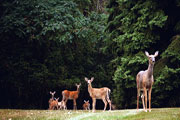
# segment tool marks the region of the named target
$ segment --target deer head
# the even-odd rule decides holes
[[[50,93],[52,97],[52,99],[54,99],[54,95],[56,92],[57,91],[51,92],[50,90]]]
[[[81,85],[81,83],[79,84],[74,84],[78,87],[76,88],[79,89]]]
[[[88,85],[92,83],[94,79],[94,77],[91,77],[91,79],[89,81],[88,78],[85,77],[85,81],[89,84]]]
[[[150,63],[153,64],[155,63],[155,57],[157,57],[159,52],[157,50],[154,55],[148,55],[150,54],[146,51],[145,50],[145,54],[148,58]]]

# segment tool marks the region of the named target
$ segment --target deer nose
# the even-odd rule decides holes
[[[154,57],[151,59],[153,63],[155,62],[155,58]]]

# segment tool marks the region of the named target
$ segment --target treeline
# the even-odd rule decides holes
[[[136,108],[136,84],[135,77],[138,71],[146,69],[148,65],[148,61],[144,53],[145,50],[152,54],[158,50],[160,54],[156,61],[154,72],[155,83],[153,87],[152,96],[152,107],[171,107],[180,106],[180,92],[180,77],[179,79],[180,67],[180,15],[176,13],[180,10],[180,2],[177,0],[170,1],[166,0],[153,1],[153,0],[140,1],[112,0],[37,0],[11,0],[9,1],[2,1],[0,5],[0,54],[0,92],[1,96],[0,103],[0,108],[19,108],[30,109],[34,108],[43,109],[47,109],[50,96],[49,91],[56,91],[55,97],[61,97],[61,91],[65,89],[72,90],[76,90],[75,83],[81,83],[80,95],[77,101],[78,109],[82,108],[83,101],[89,99],[91,104],[91,99],[88,94],[87,87],[84,77],[94,77],[93,87],[99,87],[108,86],[112,91],[111,98],[114,104],[119,108]],[[97,108],[103,108],[103,103],[98,101]],[[68,108],[72,108],[73,104],[69,101]]]

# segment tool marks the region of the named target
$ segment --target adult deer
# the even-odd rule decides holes
[[[148,69],[144,71],[140,71],[137,75],[136,77],[137,89],[137,111],[139,108],[139,99],[141,89],[143,92],[142,96],[141,96],[143,104],[143,108],[146,113],[147,111],[147,92],[148,90],[149,100],[149,112],[151,112],[151,98],[152,86],[154,82],[153,73],[153,69],[155,62],[155,57],[159,56],[158,55],[158,51],[156,51],[154,55],[148,55],[150,54],[146,51],[145,50],[145,55],[147,56],[149,60],[149,64]],[[145,105],[144,102],[144,96],[145,98]]]
[[[93,105],[92,104],[93,108],[92,111],[95,112],[96,99],[102,99],[103,103],[104,101],[105,107],[104,105],[104,110],[105,112],[107,105],[107,101],[109,104],[110,109],[108,110],[111,110],[111,102],[109,98],[109,97],[111,90],[110,89],[106,87],[100,88],[92,88],[91,82],[92,83],[94,79],[94,77],[91,78],[91,80],[87,80],[89,79],[85,77],[85,80],[88,84],[88,91],[90,95],[91,99],[92,97]]]
[[[76,91],[72,91],[66,90],[62,91],[62,95],[63,97],[62,101],[66,102],[65,103],[65,107],[66,105],[66,104],[68,100],[68,99],[73,100],[73,108],[74,110],[77,109],[76,100],[78,98],[80,90],[79,89],[81,85],[81,82],[79,85],[77,84],[76,83],[77,89]]]

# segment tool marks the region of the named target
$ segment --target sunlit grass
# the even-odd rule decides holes
[[[127,110],[123,110],[107,111],[103,112],[102,110],[98,110],[94,113],[87,111],[79,110],[75,111],[71,110],[65,110],[67,111],[59,110],[21,110],[5,109],[1,109],[0,112],[0,120],[180,120],[180,108],[163,108],[159,109],[152,109],[152,112],[149,112],[145,113],[145,112],[141,110],[138,113],[135,109]]]

